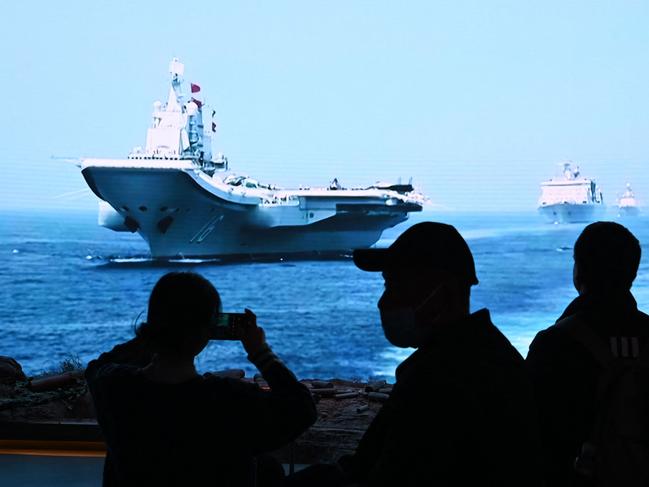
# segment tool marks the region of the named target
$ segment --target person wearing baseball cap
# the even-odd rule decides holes
[[[541,485],[536,420],[530,384],[525,373],[523,358],[492,323],[487,309],[470,313],[470,290],[478,281],[472,254],[466,242],[453,226],[434,222],[424,222],[412,226],[400,235],[390,247],[355,250],[353,256],[354,262],[361,270],[382,273],[386,288],[378,303],[382,327],[388,341],[398,347],[417,348],[396,370],[396,382],[391,395],[365,433],[355,453],[339,462],[347,482],[362,485],[483,485],[516,486]]]
[[[473,257],[468,246],[460,234],[453,226],[441,223],[423,222],[410,227],[388,248],[361,249],[354,251],[353,258],[357,267],[364,271],[382,272],[385,282],[385,291],[378,304],[381,315],[381,320],[386,337],[396,347],[417,347],[423,344],[437,328],[434,324],[458,320],[469,315],[470,286],[478,284]]]

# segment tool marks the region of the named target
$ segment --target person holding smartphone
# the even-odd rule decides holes
[[[267,344],[264,330],[257,325],[254,313],[247,309],[237,332],[248,358],[261,372],[271,390],[261,390],[258,386],[235,379],[197,372],[193,361],[213,337],[228,338],[217,330],[221,307],[220,295],[210,282],[198,274],[187,272],[172,272],[163,276],[154,287],[149,300],[147,319],[137,330],[135,338],[112,349],[89,363],[85,374],[95,405],[98,421],[108,446],[103,476],[103,486],[170,486],[203,485],[246,486],[282,485],[283,473],[279,464],[270,462],[262,454],[282,447],[304,432],[316,419],[315,404],[309,391],[280,360]]]

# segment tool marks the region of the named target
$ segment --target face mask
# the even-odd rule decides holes
[[[428,329],[423,329],[417,325],[417,314],[418,310],[428,303],[439,291],[442,286],[438,286],[421,304],[416,307],[403,307],[390,309],[380,310],[381,321],[383,330],[387,340],[392,344],[400,348],[417,347],[422,341],[428,333]]]
[[[386,338],[390,343],[398,347],[405,348],[415,346],[414,342],[416,337],[416,322],[415,309],[408,307],[398,308],[380,311],[382,327]]]

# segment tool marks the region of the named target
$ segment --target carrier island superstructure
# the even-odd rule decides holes
[[[145,148],[136,147],[126,159],[81,159],[82,174],[90,188],[99,199],[99,224],[112,230],[136,232],[148,243],[152,258],[179,258],[337,253],[371,246],[379,240],[383,231],[406,220],[410,212],[422,211],[425,197],[409,184],[376,184],[361,188],[343,188],[335,178],[332,184],[319,188],[281,189],[232,172],[225,156],[212,154],[211,142],[214,129],[213,111],[199,100],[200,86],[183,82],[184,65],[175,59],[170,63],[171,85],[166,103],[154,102],[153,121],[147,132]]]
[[[573,167],[571,162],[562,162],[562,171],[560,177],[550,179],[541,183],[541,194],[538,204],[538,211],[549,221],[555,223],[577,223],[594,221],[601,218],[605,212],[605,208],[602,193],[594,180],[581,176],[579,167]]]

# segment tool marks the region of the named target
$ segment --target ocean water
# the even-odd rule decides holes
[[[0,217],[0,355],[12,356],[20,362],[29,376],[54,367],[72,355],[84,363],[116,344],[133,337],[133,325],[139,315],[145,313],[149,293],[159,277],[171,270],[192,270],[207,276],[220,291],[226,311],[240,311],[247,306],[257,314],[259,324],[265,328],[268,342],[299,377],[367,379],[373,377],[394,380],[394,369],[411,351],[392,347],[383,336],[376,304],[384,286],[380,275],[358,271],[348,257],[337,260],[227,263],[186,261],[161,264],[149,261],[147,245],[136,235],[112,232],[97,226],[95,212],[3,211]],[[529,343],[538,331],[552,324],[575,294],[572,284],[572,247],[584,224],[554,225],[543,223],[537,213],[479,214],[435,213],[414,214],[408,222],[385,232],[379,245],[389,245],[407,226],[423,220],[443,221],[455,225],[467,240],[473,252],[480,284],[472,290],[472,310],[488,307],[495,323],[525,357]],[[235,367],[254,373],[239,342],[212,342],[196,360],[201,372]],[[633,290],[640,307],[649,310],[649,264],[645,257]],[[623,221],[640,240],[646,255],[649,238],[649,219],[641,217]]]

